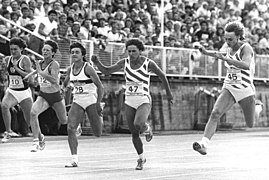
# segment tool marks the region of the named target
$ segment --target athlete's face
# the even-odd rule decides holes
[[[224,38],[229,47],[231,47],[231,48],[235,46],[238,42],[239,38],[240,37],[236,36],[234,32],[229,32],[225,31]]]
[[[12,44],[11,46],[10,44],[10,51],[12,56],[16,57],[21,55],[21,53],[22,49],[17,45]]]
[[[70,53],[71,55],[71,59],[73,62],[82,61],[83,60],[83,56],[80,48],[72,48]]]
[[[140,50],[136,47],[138,46],[132,45],[131,45],[127,47],[127,51],[129,56],[132,61],[132,59],[136,60],[140,55]]]
[[[52,58],[54,54],[52,51],[52,47],[49,45],[47,44],[46,43],[42,49],[42,54],[45,59],[48,58]]]

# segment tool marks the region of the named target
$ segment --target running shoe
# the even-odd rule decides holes
[[[79,124],[76,131],[76,137],[77,137],[81,136],[82,132],[82,129],[80,124]]]
[[[146,159],[138,159],[137,161],[138,163],[135,169],[138,170],[142,170],[143,169],[143,165],[146,163]]]
[[[150,142],[152,140],[153,136],[152,128],[150,127],[149,123],[146,123],[147,129],[144,133],[145,137],[147,142]]]
[[[31,152],[37,152],[40,148],[38,143],[34,142],[33,143],[32,147]]]
[[[43,140],[39,141],[39,149],[42,151],[45,147],[45,137],[42,133],[42,139]]]
[[[6,131],[6,133],[5,131],[2,139],[1,142],[4,143],[8,142],[11,138],[11,137],[10,133]]]
[[[66,164],[65,167],[68,168],[74,167],[78,167],[78,162],[76,162],[72,160],[72,161]]]
[[[9,135],[12,137],[18,137],[22,136],[18,134],[13,131],[9,132]]]
[[[203,155],[206,155],[207,153],[207,149],[204,145],[204,144],[198,142],[194,142],[193,145],[193,149]]]

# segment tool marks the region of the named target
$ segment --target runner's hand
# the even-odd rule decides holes
[[[95,64],[97,64],[99,61],[97,56],[96,55],[92,55],[91,61]]]

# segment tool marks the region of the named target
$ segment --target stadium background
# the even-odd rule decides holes
[[[162,130],[178,130],[201,129],[206,122],[215,100],[219,93],[225,71],[223,62],[213,58],[201,55],[195,48],[200,43],[210,50],[220,50],[224,45],[223,28],[228,21],[235,20],[241,21],[246,26],[246,39],[253,47],[256,53],[256,66],[255,83],[257,91],[256,98],[263,103],[263,110],[259,119],[255,120],[255,127],[267,127],[269,122],[268,115],[268,81],[269,75],[268,60],[269,44],[268,40],[269,16],[268,2],[264,0],[253,1],[249,0],[244,1],[232,0],[210,0],[206,1],[194,0],[166,0],[162,1],[154,0],[131,0],[51,1],[29,0],[25,2],[17,1],[2,0],[0,12],[1,16],[0,46],[1,58],[1,63],[4,56],[9,55],[8,42],[11,37],[18,36],[26,40],[30,49],[38,44],[32,43],[36,34],[34,29],[38,26],[42,18],[46,18],[46,13],[52,9],[58,11],[58,17],[66,17],[69,24],[58,24],[59,35],[50,37],[58,42],[60,48],[55,59],[60,62],[63,78],[67,66],[71,63],[69,57],[69,44],[74,41],[81,41],[87,49],[88,60],[92,54],[97,54],[104,65],[114,64],[121,58],[126,56],[124,42],[131,37],[140,38],[146,45],[146,50],[142,53],[156,62],[166,74],[170,83],[175,100],[173,105],[169,105],[163,88],[159,79],[153,75],[151,85],[151,94],[153,98],[152,112],[149,119],[155,131]],[[107,76],[99,74],[106,90],[104,100],[106,104],[104,114],[104,131],[108,133],[115,132],[127,132],[127,125],[123,115],[124,78],[121,72]],[[221,118],[218,129],[245,128],[245,124],[240,106],[236,105]],[[1,80],[2,88],[6,78],[3,73],[5,65],[1,64]],[[90,130],[86,116],[83,125],[85,134]],[[41,58],[32,52],[26,52],[33,61]],[[71,103],[72,99],[69,92],[66,96],[67,106]],[[30,20],[21,19],[24,10]],[[44,118],[51,119],[46,116],[54,116],[53,112],[49,112]],[[42,7],[46,7],[42,13]],[[17,15],[19,19],[13,19]],[[39,53],[39,50],[32,49]]]

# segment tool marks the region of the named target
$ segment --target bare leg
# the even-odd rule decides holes
[[[221,93],[216,102],[214,106],[208,121],[206,125],[204,133],[204,137],[208,138],[210,140],[214,134],[216,130],[218,122],[221,116],[229,110],[235,103],[235,101],[233,97],[229,91],[225,89],[223,89],[222,93]]]
[[[56,114],[59,120],[58,129],[61,125],[62,124],[67,124],[67,116],[65,104],[64,98],[63,100],[58,102],[54,103],[52,107],[55,111]]]
[[[73,103],[70,110],[69,109],[68,118],[68,126],[67,130],[68,134],[68,141],[70,150],[72,155],[76,155],[77,153],[78,142],[76,134],[76,130],[79,124],[82,120],[84,116],[85,111],[80,106],[75,103]]]
[[[247,126],[251,128],[252,127],[253,127],[255,116],[255,98],[254,96],[250,96],[243,99],[244,100],[239,101],[239,103],[243,111],[245,119]]]
[[[2,101],[1,107],[2,109],[2,114],[5,126],[7,132],[11,132],[12,131],[11,128],[11,119],[10,108],[14,107],[18,103],[14,96],[7,91]]]
[[[86,108],[86,110],[87,114],[90,121],[91,126],[95,136],[98,137],[100,137],[102,133],[102,124],[103,126],[101,118],[97,113],[96,106],[96,104],[93,104]]]
[[[33,136],[34,139],[38,139],[37,138],[41,141],[42,140],[42,136],[39,124],[38,115],[45,111],[45,110],[49,108],[49,106],[46,100],[40,96],[38,96],[32,107],[30,115],[31,115],[30,122],[32,130]]]
[[[31,118],[30,114],[33,103],[33,102],[32,98],[28,98],[24,100],[20,103],[21,108],[23,112],[24,118],[29,128],[30,124],[30,116]]]

